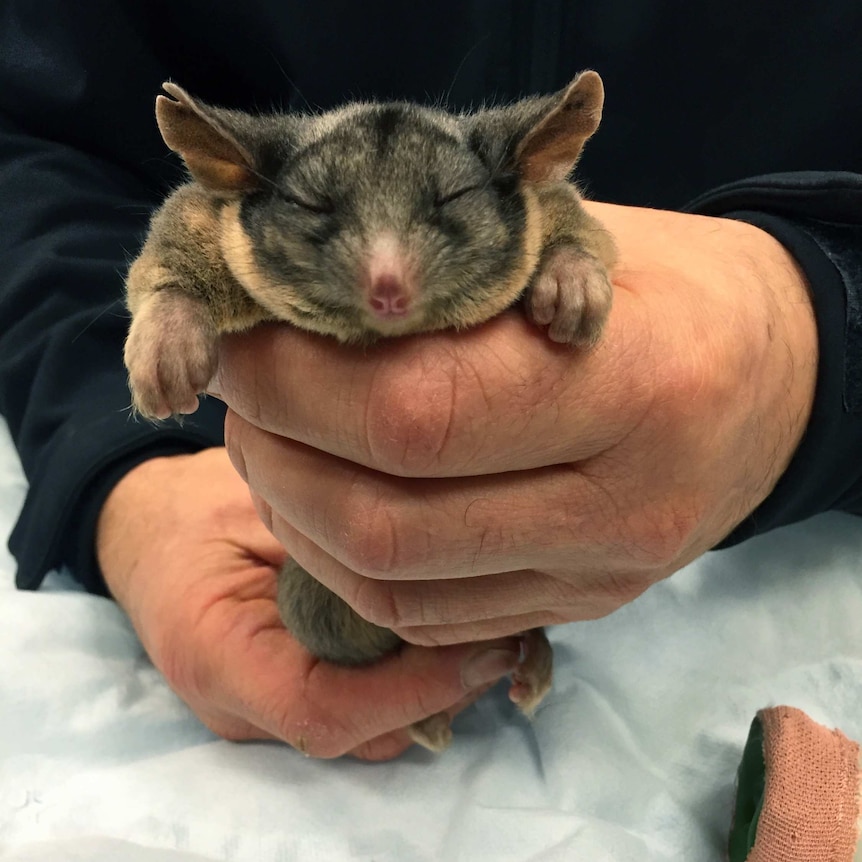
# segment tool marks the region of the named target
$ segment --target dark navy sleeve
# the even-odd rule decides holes
[[[7,420],[30,487],[10,540],[21,588],[37,588],[47,570],[65,564],[92,591],[105,592],[92,547],[96,520],[109,489],[133,466],[155,455],[194,451],[223,441],[223,406],[210,399],[182,425],[132,422],[121,350],[128,322],[122,302],[123,274],[141,244],[150,213],[182,176],[153,123],[153,98],[163,80],[173,77],[205,99],[238,108],[291,104],[294,75],[305,98],[326,107],[353,93],[378,94],[406,76],[401,98],[451,89],[460,57],[469,57],[459,83],[483,94],[492,86],[515,93],[523,79],[505,64],[533,68],[518,27],[511,45],[491,35],[490,22],[512,15],[510,5],[447,2],[445,15],[399,4],[398,39],[389,39],[390,16],[378,7],[376,19],[340,0],[322,4],[210,3],[205,16],[194,3],[153,4],[98,0],[76,5],[65,0],[8,0],[0,6],[0,412]],[[808,431],[789,469],[767,501],[729,537],[728,542],[832,508],[862,513],[859,458],[862,357],[860,295],[862,196],[858,175],[827,173],[764,177],[723,187],[693,203],[691,211],[746,219],[773,233],[797,257],[811,284],[821,339],[816,402]],[[635,189],[637,177],[653,177],[652,186],[625,202],[645,204],[658,201],[669,171],[644,171],[636,159],[620,159],[612,147],[605,178],[619,177],[620,189]],[[714,171],[685,143],[672,173],[702,187],[757,170],[718,160]],[[631,64],[613,65],[636,50],[651,60],[677,49],[673,32],[655,29],[606,59],[610,76],[627,74]],[[619,138],[627,153],[632,139],[624,123],[651,100],[634,79],[615,88]],[[430,18],[447,22],[432,41],[449,52],[435,50],[416,63],[412,45],[422,43]],[[791,155],[803,164],[855,165],[836,150],[827,161],[809,160],[794,137]],[[470,70],[486,44],[496,44],[491,78]],[[855,140],[814,127],[817,146]],[[764,163],[775,165],[775,137],[763,135]],[[322,50],[333,39],[357,47],[353,53]],[[834,126],[847,127],[847,112],[835,108]],[[856,81],[831,71],[827,80]],[[401,40],[401,29],[412,32],[415,42]],[[668,41],[661,51],[654,40],[664,33]],[[379,40],[367,48],[363,37],[369,33]],[[788,20],[788,38],[800,31]],[[672,20],[678,10],[662,3]],[[682,110],[687,129],[694,121]]]
[[[95,522],[105,496],[124,471],[152,455],[191,451],[222,442],[223,407],[211,400],[181,427],[168,422],[158,426],[132,420],[121,352],[128,322],[122,299],[124,271],[141,242],[150,213],[178,175],[158,137],[152,117],[153,98],[164,72],[143,47],[146,27],[132,4],[9,3],[0,8],[0,251],[0,412],[6,418],[30,487],[9,544],[18,563],[17,582],[21,588],[36,588],[48,570],[66,563],[91,592],[106,592],[93,551]]]
[[[702,196],[688,205],[688,211],[746,221],[770,233],[794,256],[807,277],[813,301],[819,339],[819,357],[815,397],[808,428],[788,468],[768,498],[726,538],[723,545],[735,544],[753,535],[833,509],[862,515],[862,175],[842,172],[801,172],[762,176],[726,185]]]

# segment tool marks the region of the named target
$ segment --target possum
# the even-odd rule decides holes
[[[601,77],[588,69],[559,92],[463,114],[407,103],[353,103],[321,114],[278,113],[258,115],[206,105],[169,81],[156,100],[157,123],[167,146],[182,157],[192,178],[174,191],[152,217],[147,240],[126,276],[126,301],[132,318],[124,353],[134,410],[145,418],[160,419],[193,412],[216,370],[220,333],[246,330],[263,321],[281,321],[349,343],[372,344],[376,339],[480,324],[520,301],[526,315],[555,342],[588,349],[599,340],[613,299],[609,276],[616,250],[609,232],[582,207],[580,191],[569,179],[584,145],[600,124],[604,95]],[[285,626],[317,657],[343,665],[371,663],[401,646],[399,636],[358,616],[346,603],[290,560],[278,574],[278,607]],[[514,674],[510,696],[529,715],[551,687],[552,653],[544,632],[540,628],[524,634],[522,660]],[[447,716],[442,713],[412,727],[412,739],[433,750],[442,750],[451,738]]]

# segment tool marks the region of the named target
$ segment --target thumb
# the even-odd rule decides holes
[[[238,698],[245,706],[246,718],[266,733],[280,738],[311,757],[336,758],[374,739],[406,727],[429,716],[455,708],[473,692],[497,681],[515,668],[520,656],[520,639],[512,637],[491,641],[430,648],[410,645],[370,666],[343,667],[314,659],[283,630],[285,649],[270,651],[256,673],[250,674],[248,664],[239,678],[242,688]]]

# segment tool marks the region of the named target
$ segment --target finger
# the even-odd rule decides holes
[[[205,725],[222,738],[238,741],[281,741],[279,737],[241,719],[231,716],[217,715],[210,717],[205,709],[195,710]],[[348,753],[359,759],[371,762],[379,762],[392,759],[398,756],[415,743],[404,728],[382,735],[361,744]],[[455,716],[472,704],[493,687],[493,683],[479,687],[449,709],[443,711],[451,721]]]
[[[348,753],[358,759],[370,762],[381,762],[393,759],[400,755],[414,744],[408,733],[404,730],[399,730],[365,742]]]
[[[393,475],[468,475],[534,467],[586,458],[620,440],[634,427],[648,404],[648,392],[636,382],[642,351],[636,346],[619,342],[642,336],[637,327],[611,327],[601,345],[591,352],[555,345],[514,310],[476,329],[389,340],[368,349],[353,348],[287,327],[269,326],[222,338],[219,371],[214,386],[233,411],[261,428]],[[621,295],[614,312],[621,317],[627,303]]]
[[[608,569],[617,558],[629,566],[636,565],[638,549],[621,547],[621,539],[608,527],[621,517],[613,497],[578,467],[567,465],[498,475],[431,480],[399,478],[381,474],[256,428],[235,415],[229,415],[225,429],[230,449],[254,490],[272,511],[260,513],[283,544],[289,539],[288,523],[352,571],[378,579],[435,579],[471,576],[523,569],[568,569],[575,553],[580,567]],[[633,523],[629,531],[635,544],[641,539]],[[644,530],[655,532],[655,524],[643,523]]]
[[[602,613],[567,616],[561,611],[544,610],[536,612],[519,614],[463,624],[398,628],[396,632],[403,640],[414,645],[427,648],[474,642],[482,642],[496,638],[517,636],[534,629],[575,621],[582,621],[606,615],[619,607],[619,603],[613,607],[609,607]]]
[[[357,574],[323,551],[293,527],[285,524],[281,533],[292,558],[343,599],[366,620],[393,630],[407,642],[425,646],[461,643],[514,635],[532,628],[603,617],[636,598],[660,575],[648,579],[636,571],[628,575],[582,571],[574,581],[570,572],[558,578],[551,574],[532,570],[505,572],[476,577],[430,581],[390,581],[370,579]]]
[[[366,620],[393,630],[407,642],[423,646],[435,646],[487,640],[516,635],[533,628],[603,617],[639,596],[652,582],[637,574],[629,577],[584,573],[574,584],[538,571],[505,572],[478,577],[437,581],[385,581],[368,579],[351,571],[288,525],[285,529],[290,536],[286,541],[292,558],[347,602]]]
[[[507,617],[516,609],[519,615],[539,614],[528,627],[571,621],[575,607],[580,618],[585,618],[598,600],[592,593],[605,592],[594,588],[586,574],[576,588],[540,571],[526,570],[459,579],[410,581],[386,581],[369,579],[350,570],[289,525],[285,525],[281,533],[292,558],[343,599],[367,621],[395,630],[399,633],[441,627],[468,632],[475,630],[477,634],[457,639],[414,641],[428,645],[483,639],[482,632],[493,630],[479,628],[477,624]],[[499,634],[514,634],[525,629],[502,626]]]
[[[371,666],[346,668],[314,660],[282,629],[271,628],[258,633],[252,654],[225,655],[223,686],[233,693],[236,713],[253,725],[284,740],[311,757],[337,757],[371,740],[398,730],[459,703],[468,692],[503,677],[516,666],[519,654],[518,639],[434,649],[409,646]]]

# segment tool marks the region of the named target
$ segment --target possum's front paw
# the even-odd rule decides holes
[[[607,270],[599,260],[571,244],[559,244],[547,250],[527,291],[526,301],[528,314],[537,325],[548,326],[548,336],[552,341],[590,348],[598,341],[611,306],[612,290]]]
[[[544,630],[539,628],[528,631],[523,637],[524,658],[512,673],[512,684],[509,694],[510,698],[526,716],[531,717],[552,686],[553,666],[553,652]]]
[[[217,332],[209,310],[203,301],[171,289],[163,289],[148,298],[136,313],[126,342],[124,355],[134,409],[144,417],[152,419],[165,419],[173,415],[193,413],[198,407],[197,394],[203,392],[216,370],[218,358]]]

